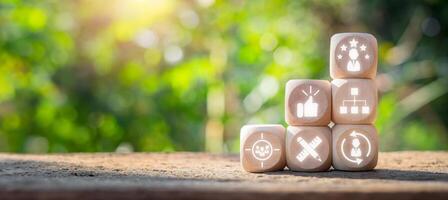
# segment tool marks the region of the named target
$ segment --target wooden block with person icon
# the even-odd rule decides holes
[[[335,125],[332,129],[332,148],[333,166],[335,169],[347,171],[364,171],[373,169],[377,165],[378,153],[378,142],[377,131],[373,125]]]
[[[373,35],[366,33],[341,33],[332,35],[330,45],[330,75],[333,79],[348,78],[362,78],[375,79],[377,68],[377,40]]]

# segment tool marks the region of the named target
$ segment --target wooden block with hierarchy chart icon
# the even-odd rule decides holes
[[[336,79],[331,82],[332,86],[332,103],[333,107],[332,114],[332,121],[337,124],[373,124],[376,118],[377,101],[377,91],[376,86],[373,80],[367,79]]]

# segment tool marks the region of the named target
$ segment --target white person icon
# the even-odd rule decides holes
[[[352,141],[352,145],[351,154],[352,157],[361,157],[362,152],[361,151],[360,146],[360,142],[358,138],[354,138]]]
[[[338,44],[335,50],[335,58],[338,66],[343,70],[347,72],[358,74],[370,67],[374,61],[375,56],[374,47],[372,47],[370,42],[368,39],[354,35],[356,36],[348,37],[341,40]]]
[[[351,42],[350,40],[351,47],[349,51],[349,55],[350,59],[347,64],[347,70],[350,71],[360,71],[360,64],[358,60],[359,54],[359,53],[356,47],[358,42],[353,38]],[[361,46],[363,47],[361,50],[366,48],[365,46]]]

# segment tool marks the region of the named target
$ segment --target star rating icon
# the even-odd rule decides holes
[[[357,47],[358,41],[357,42],[354,38],[349,42],[351,47]]]
[[[336,55],[336,59],[339,61],[337,62],[341,61],[345,62],[345,59],[351,59],[351,61],[360,61],[360,59],[364,59],[363,60],[368,62],[372,59],[367,50],[368,44],[363,38],[353,37],[350,38],[352,39],[348,38],[349,40],[343,43],[339,46],[340,50]],[[354,55],[358,55],[353,57],[350,57]]]
[[[364,44],[360,46],[361,51],[366,51],[366,46]]]

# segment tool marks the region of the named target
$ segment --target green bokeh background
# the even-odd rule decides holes
[[[448,150],[448,36],[448,2],[441,0],[411,1],[390,1],[386,0],[364,1],[337,0],[293,1],[186,0],[182,1],[162,0],[76,0],[70,1],[48,0],[1,0],[0,5],[0,151],[40,153],[50,152],[141,151],[190,151],[237,152],[239,144],[239,128],[246,123],[284,123],[284,85],[290,79],[329,79],[329,39],[333,33],[354,31],[371,33],[377,37],[379,44],[379,67],[377,81],[380,93],[379,112],[376,124],[380,135],[381,151],[402,150]]]

